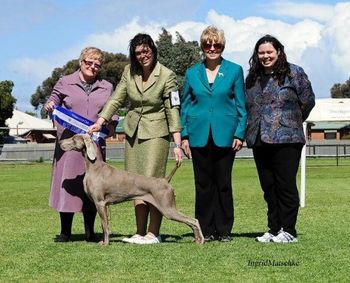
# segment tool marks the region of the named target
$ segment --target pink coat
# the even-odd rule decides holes
[[[49,205],[53,208],[60,212],[75,212],[82,211],[83,205],[87,210],[91,204],[86,198],[83,188],[83,180],[85,172],[85,168],[84,159],[81,153],[73,151],[69,152],[64,152],[59,146],[58,141],[72,136],[75,134],[59,125],[57,125],[57,136],[53,162],[51,189],[49,200]],[[113,89],[113,85],[105,80],[98,80],[94,83],[90,94],[86,93],[79,78],[79,71],[70,75],[64,76],[57,82],[47,102],[54,101],[56,105],[64,107],[72,111],[93,121],[98,120],[98,114],[101,110],[112,93]]]

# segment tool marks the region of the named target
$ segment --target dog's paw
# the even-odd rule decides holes
[[[195,238],[194,242],[197,244],[201,244],[201,245],[205,243],[204,238]]]

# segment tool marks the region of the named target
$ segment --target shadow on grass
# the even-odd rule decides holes
[[[263,232],[256,232],[240,233],[233,233],[232,235],[233,237],[242,238],[240,237],[245,238],[255,238],[264,234],[265,232],[265,231]]]
[[[181,235],[165,234],[161,234],[162,240],[163,242],[170,243],[177,243],[185,241],[193,242],[194,238],[194,237],[193,233],[186,233]],[[265,233],[263,232],[250,232],[246,233],[231,233],[230,235],[233,239],[236,238],[255,238]],[[120,234],[112,233],[110,236],[110,243],[123,243],[122,239],[126,237],[130,237],[133,235],[129,234]],[[85,234],[74,234],[70,236],[69,242],[85,242]],[[88,241],[91,242],[95,242],[97,243],[103,239],[103,233],[96,233],[96,241]],[[57,234],[56,237],[58,236]],[[54,237],[53,240],[55,239]]]
[[[193,239],[193,235],[192,233],[188,233],[188,234],[181,235],[161,234],[162,240],[163,241],[169,243],[176,243],[183,240],[185,238],[189,238]],[[118,234],[112,233],[110,236],[110,243],[123,243],[122,239],[126,237],[130,237],[133,235],[129,234]],[[85,238],[85,234],[72,234],[70,237],[68,242],[87,242]],[[96,233],[96,241],[88,241],[91,242],[95,242],[97,243],[103,239],[103,233]],[[53,239],[54,242],[59,236],[59,235],[55,235]]]
[[[85,236],[85,234],[72,234],[70,237],[68,242],[98,242],[103,239],[103,234],[101,233],[96,233],[95,236],[96,236],[96,240],[94,240],[86,241]],[[54,236],[53,240],[55,243],[56,241],[59,236],[60,235],[55,235],[55,238]]]

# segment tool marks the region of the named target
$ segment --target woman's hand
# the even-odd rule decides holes
[[[182,162],[182,151],[180,147],[174,147],[174,155],[176,162],[177,165],[179,166]]]
[[[47,112],[52,112],[54,109],[56,105],[55,105],[54,101],[49,101],[51,102],[47,102],[44,106],[44,110]]]
[[[173,140],[175,144],[175,146],[173,150],[174,151],[174,155],[177,165],[180,165],[182,162],[182,158],[181,141],[181,137],[180,132],[175,132],[171,135],[173,136]]]
[[[94,125],[89,126],[87,133],[90,135],[94,134],[92,133],[95,132],[99,132],[101,130],[102,126],[105,121],[105,119],[101,117],[93,124]]]
[[[239,152],[237,151],[241,150],[243,143],[240,139],[234,139],[233,141],[232,148],[235,152]]]
[[[192,158],[191,151],[189,146],[189,142],[186,138],[184,141],[183,139],[181,146],[185,154],[189,159]]]
[[[91,135],[95,132],[99,132],[101,129],[102,127],[103,126],[97,123],[94,123],[94,124],[88,127],[88,129],[87,133],[90,135]]]

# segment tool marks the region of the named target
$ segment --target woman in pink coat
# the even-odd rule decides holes
[[[97,240],[94,233],[94,223],[96,215],[96,209],[94,205],[86,196],[83,189],[83,180],[85,172],[84,158],[81,153],[74,151],[64,152],[59,146],[58,141],[72,136],[75,134],[69,130],[57,124],[57,135],[54,155],[50,196],[49,201],[49,205],[60,213],[61,229],[60,235],[56,237],[55,242],[65,242],[70,241],[73,216],[75,212],[83,212],[85,233],[85,238],[88,242]],[[79,62],[80,68],[72,74],[61,77],[54,87],[52,93],[44,107],[47,112],[52,112],[55,106],[61,106],[89,119],[93,121],[97,120],[98,114],[101,110],[110,96],[113,90],[113,85],[105,80],[99,79],[98,75],[104,60],[104,55],[100,49],[93,47],[88,47],[83,49],[80,55]]]

